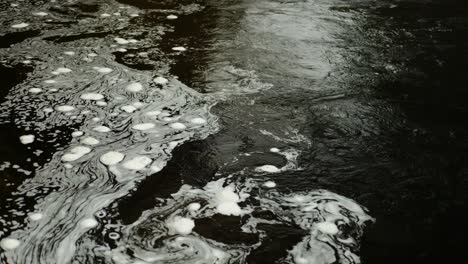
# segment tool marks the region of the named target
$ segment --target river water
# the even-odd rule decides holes
[[[454,262],[463,255],[468,146],[466,90],[468,11],[461,1],[218,0],[71,0],[63,1],[9,0],[0,2],[0,74],[2,81],[0,92],[0,263],[401,263]]]

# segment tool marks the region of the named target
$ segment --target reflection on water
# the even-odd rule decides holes
[[[466,42],[451,37],[466,31],[466,9],[455,9],[456,1],[445,3],[368,2],[318,1],[203,1],[108,0],[28,1],[0,3],[0,47],[2,87],[0,190],[0,257],[4,263],[356,263],[365,262],[394,263],[405,256],[417,263],[435,256],[431,249],[440,248],[442,258],[450,247],[459,249],[463,238],[455,235],[447,246],[439,242],[447,240],[445,222],[458,216],[466,183],[466,128],[460,121],[466,111],[462,99],[466,92],[455,84],[463,80],[456,68],[466,66]],[[451,87],[448,93],[439,92],[446,84]]]

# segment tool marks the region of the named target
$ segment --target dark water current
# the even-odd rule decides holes
[[[468,89],[468,7],[461,1],[413,0],[351,1],[325,0],[3,0],[0,5],[0,263],[301,263],[464,263],[468,153]]]

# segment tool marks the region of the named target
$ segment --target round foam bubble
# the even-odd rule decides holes
[[[33,213],[28,216],[31,221],[38,221],[42,219],[43,218],[43,214],[41,213]]]
[[[218,204],[216,208],[217,212],[224,215],[232,215],[237,216],[241,214],[242,212],[242,211],[238,204],[234,202],[225,202]]]
[[[126,90],[132,92],[138,92],[143,90],[143,85],[141,83],[135,82],[133,83],[131,83],[126,86]]]
[[[207,121],[205,119],[198,117],[196,118],[194,118],[190,120],[191,123],[196,124],[205,124]]]
[[[265,172],[274,173],[278,172],[281,170],[275,166],[271,165],[262,165],[264,166],[257,167],[257,170]]]
[[[105,97],[101,94],[97,93],[85,93],[80,96],[81,99],[86,100],[94,100],[96,101],[101,100]]]
[[[14,28],[18,28],[17,29],[28,27],[30,25],[27,23],[18,23],[20,24],[15,24],[10,27]]]
[[[109,238],[115,240],[119,239],[120,238],[120,234],[119,234],[115,232],[112,232],[108,234]]]
[[[129,170],[133,170],[138,171],[143,169],[147,166],[152,162],[152,159],[145,156],[137,156],[123,163],[123,167]]]
[[[75,131],[73,132],[72,133],[72,137],[79,137],[83,135],[85,133],[81,131]]]
[[[155,124],[151,123],[140,123],[142,124],[137,124],[132,126],[133,129],[142,131],[154,128],[155,126]]]
[[[272,188],[276,187],[276,183],[272,181],[268,181],[264,183],[263,186],[268,188]]]
[[[85,218],[87,219],[83,219],[80,223],[80,226],[83,228],[93,228],[97,226],[98,224],[98,222],[93,218]]]
[[[12,238],[5,238],[0,241],[0,246],[5,250],[12,250],[20,246],[21,242],[19,240]]]
[[[170,20],[173,20],[178,18],[178,16],[174,15],[170,14],[172,15],[168,15],[166,18]]]
[[[170,124],[170,127],[174,129],[181,130],[185,129],[186,127],[184,124],[180,123],[176,122],[178,123],[174,123]]]
[[[109,17],[112,15],[105,13],[104,13],[99,16],[101,17]]]
[[[70,151],[61,157],[62,161],[67,162],[74,161],[91,152],[91,149],[87,147],[83,146],[78,146],[73,148]]]
[[[87,137],[83,139],[80,141],[84,144],[89,145],[95,145],[99,144],[99,140],[95,139],[97,138],[89,137]]]
[[[67,105],[61,105],[63,106],[59,106],[55,107],[56,110],[62,112],[67,112],[75,110],[75,107]]]
[[[98,126],[94,128],[93,129],[93,130],[101,133],[106,133],[111,131],[111,129],[105,126]]]
[[[168,79],[167,79],[163,77],[157,77],[152,80],[157,84],[163,85],[167,83],[168,83]]]
[[[322,222],[320,223],[316,223],[315,226],[317,229],[324,233],[333,235],[338,233],[339,231],[338,227],[333,223],[327,222]]]
[[[122,161],[124,159],[125,155],[119,152],[114,151],[110,151],[104,154],[100,157],[100,161],[105,165],[110,166],[115,165]]]
[[[20,136],[20,142],[23,144],[29,144],[34,142],[35,138],[35,136],[33,135],[22,135],[24,136]]]
[[[192,219],[178,216],[177,215],[174,219],[167,224],[169,228],[170,229],[174,231],[174,232],[182,235],[186,235],[190,234],[195,226],[195,224],[193,220]]]
[[[107,102],[103,101],[96,101],[96,105],[101,106],[106,106],[107,104]]]
[[[278,148],[270,148],[270,152],[276,153],[280,151]]]
[[[57,68],[55,71],[59,73],[68,73],[72,71],[71,69],[63,67],[59,67],[61,68]]]
[[[202,206],[198,203],[192,203],[188,205],[187,209],[190,211],[196,211],[200,209],[201,207]]]
[[[104,73],[105,74],[109,73],[113,71],[111,68],[103,67],[93,67],[93,69],[100,73]]]
[[[173,47],[172,50],[177,51],[186,51],[186,49],[187,48],[183,47],[177,46],[179,47]]]
[[[131,113],[137,110],[137,108],[131,105],[127,105],[120,107],[120,109],[128,113]]]
[[[34,93],[38,93],[42,92],[42,89],[38,88],[31,88],[30,87],[29,92]]]

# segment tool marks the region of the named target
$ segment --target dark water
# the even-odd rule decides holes
[[[2,263],[430,263],[463,263],[465,239],[465,218],[468,163],[467,89],[468,49],[468,9],[462,1],[340,1],[336,0],[296,1],[254,0],[209,1],[99,0],[37,1],[0,2],[0,75],[1,79],[0,148],[0,230]],[[33,143],[22,144],[19,136],[34,135]],[[160,76],[169,79],[167,84],[152,80]],[[185,47],[180,52],[172,47]]]

